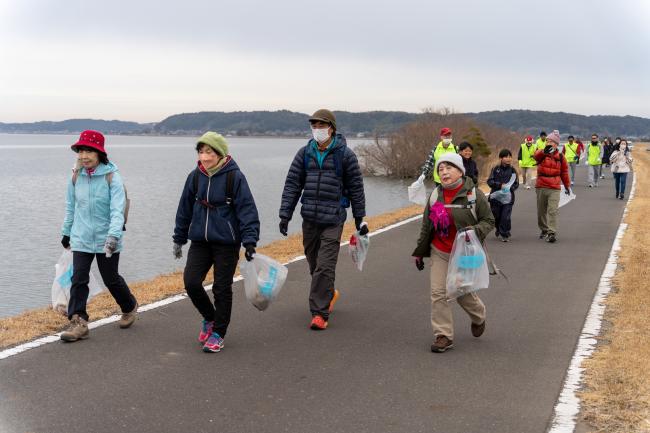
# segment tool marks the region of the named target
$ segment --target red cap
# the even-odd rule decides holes
[[[440,136],[447,136],[452,134],[452,130],[449,128],[445,128],[447,127],[443,128],[442,128],[440,132]]]
[[[525,141],[532,142],[533,138],[531,135],[529,135],[525,137]]]
[[[83,146],[95,149],[102,153],[106,156],[106,152],[104,148],[104,136],[100,132],[92,130],[86,130],[81,133],[77,142],[71,146],[71,149],[76,152],[78,152],[78,147]]]

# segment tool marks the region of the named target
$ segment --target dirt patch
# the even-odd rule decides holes
[[[0,319],[0,349],[9,347],[32,340],[45,335],[50,335],[60,331],[67,325],[67,319],[49,308],[45,307],[27,311],[17,316]],[[128,284],[141,305],[145,305],[184,292],[182,271],[159,276],[151,280]],[[303,254],[302,235],[296,234],[284,239],[259,248],[258,252],[274,258],[283,263]],[[422,213],[422,207],[415,205],[366,219],[371,230],[379,229]],[[108,293],[102,293],[89,302],[87,310],[92,320],[96,320],[120,313],[119,307]],[[345,226],[342,239],[348,239],[354,230],[354,222],[348,222]],[[206,280],[206,285],[212,281]],[[211,271],[208,276],[212,275]]]
[[[647,217],[650,212],[650,153],[645,150],[648,144],[637,144],[633,154],[636,183],[635,196],[628,206],[628,213],[625,219],[628,227],[622,240],[617,269],[613,282],[614,289],[607,298],[605,318],[609,325],[604,330],[597,348],[592,358],[584,362],[584,391],[580,393],[583,420],[588,423],[592,431],[615,433],[650,432],[650,328],[647,321],[650,310],[650,298],[648,288],[650,273],[647,260],[650,255],[650,229],[647,224]]]

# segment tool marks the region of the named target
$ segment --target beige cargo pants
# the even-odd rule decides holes
[[[431,256],[431,271],[430,275],[431,295],[431,320],[434,336],[443,335],[453,341],[453,329],[452,306],[446,295],[446,280],[448,265],[449,255],[444,253],[436,252],[434,247]],[[457,298],[457,302],[469,315],[473,324],[481,324],[485,321],[486,313],[485,305],[475,293],[471,293]]]

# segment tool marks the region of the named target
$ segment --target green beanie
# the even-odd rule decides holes
[[[208,131],[201,136],[196,144],[205,144],[209,146],[217,153],[223,157],[229,155],[228,145],[225,139],[222,135],[212,131]]]

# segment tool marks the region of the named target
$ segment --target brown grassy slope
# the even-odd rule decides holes
[[[619,433],[650,432],[650,326],[647,321],[650,310],[650,294],[649,290],[650,270],[647,263],[650,252],[650,230],[647,224],[647,217],[650,213],[650,152],[645,151],[646,145],[637,145],[634,154],[635,159],[634,168],[637,182],[635,196],[629,206],[625,220],[629,225],[622,241],[618,266],[613,282],[614,289],[608,298],[605,320],[609,324],[593,357],[585,362],[585,389],[581,393],[583,418],[595,432]]]
[[[31,310],[17,316],[0,319],[0,349],[8,347],[61,331],[67,323],[67,319],[49,308],[40,308]],[[172,273],[159,276],[151,280],[129,284],[131,289],[141,305],[145,305],[179,293],[184,293],[182,271]],[[285,262],[303,253],[302,236],[298,234],[257,249],[258,252],[274,258],[281,262]],[[411,206],[366,219],[371,229],[378,229],[421,213],[422,206]],[[88,304],[88,315],[94,320],[110,316],[119,313],[119,308],[112,298],[108,293],[101,293]],[[344,230],[343,239],[348,239],[354,230],[353,222],[348,222]]]

